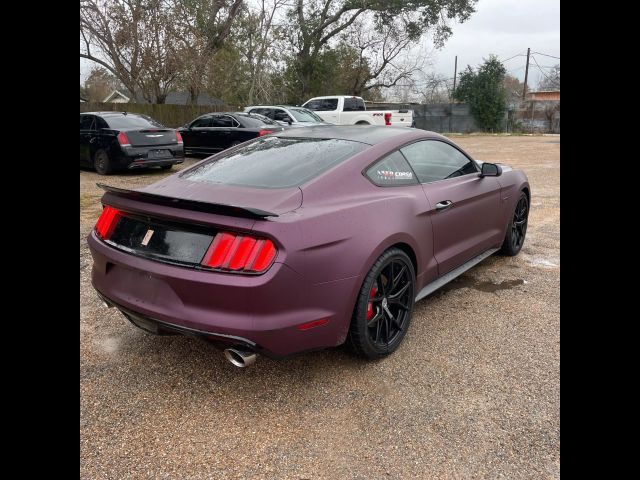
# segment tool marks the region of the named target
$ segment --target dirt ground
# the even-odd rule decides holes
[[[157,171],[100,177],[92,171],[80,171],[80,433],[81,443],[80,474],[83,479],[112,478],[235,478],[252,479],[559,478],[560,422],[560,330],[559,326],[560,240],[560,136],[462,136],[452,138],[477,159],[511,164],[526,171],[532,188],[532,205],[526,241],[520,256],[509,258],[492,256],[441,290],[417,303],[410,330],[400,349],[391,357],[370,363],[357,359],[339,348],[278,361],[260,357],[252,367],[240,370],[227,362],[219,351],[196,339],[181,337],[154,337],[134,328],[116,310],[103,307],[90,284],[91,259],[85,240],[101,210],[96,182],[128,187],[146,185],[169,174]]]

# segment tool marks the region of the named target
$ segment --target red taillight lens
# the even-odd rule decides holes
[[[180,132],[176,132],[176,139],[178,144],[182,144],[183,142],[182,136],[181,136]]]
[[[121,146],[130,146],[130,142],[127,136],[124,132],[120,132],[117,137],[118,141]]]
[[[117,209],[110,206],[105,206],[95,226],[96,232],[101,239],[106,240],[110,237],[114,230],[121,217],[121,212]]]
[[[277,249],[271,240],[225,232],[221,232],[216,235],[202,261],[200,265],[217,270],[256,273],[262,273],[270,267],[277,253]]]
[[[258,131],[258,137],[266,135],[273,133],[273,131],[269,130],[263,130],[265,129]]]
[[[391,124],[391,120],[392,114],[390,113],[386,113],[384,114],[385,124],[386,126],[390,126]]]

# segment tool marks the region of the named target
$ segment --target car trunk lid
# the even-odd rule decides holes
[[[130,144],[135,147],[146,146],[168,145],[177,144],[176,132],[174,129],[160,128],[144,128],[142,129],[134,129],[120,130],[125,134],[128,139]]]
[[[264,217],[281,215],[300,207],[302,203],[302,193],[299,187],[281,188],[264,188],[248,187],[216,183],[209,183],[198,181],[192,181],[175,175],[138,190],[142,193],[167,197],[184,201],[197,202],[215,205],[228,205],[258,212],[258,216]],[[273,215],[260,215],[259,212],[268,212]]]
[[[217,233],[234,232],[239,235],[247,235],[251,233],[256,222],[272,220],[301,204],[302,194],[298,188],[259,194],[257,199],[248,200],[251,196],[235,187],[199,184],[197,187],[177,189],[148,187],[136,190],[130,190],[99,184],[106,192],[102,199],[105,209],[112,209],[102,215],[96,226],[96,232],[101,239],[113,247],[134,255],[158,261],[199,269]],[[110,228],[109,223],[109,212],[113,217]]]

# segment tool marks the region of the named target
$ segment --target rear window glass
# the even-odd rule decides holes
[[[104,118],[112,129],[138,128],[147,128],[151,127],[160,128],[164,128],[163,125],[149,117],[137,115],[129,115],[115,116],[105,116]]]
[[[189,180],[207,183],[233,185],[263,188],[282,188],[298,186],[365,149],[370,145],[344,140],[264,137],[213,160],[205,162],[192,170],[186,171],[181,177]]]
[[[344,98],[344,104],[343,111],[365,111],[365,105],[363,100],[359,98],[351,97],[353,98]]]
[[[263,125],[278,125],[277,123],[263,115],[255,113],[249,114],[236,114],[239,121],[243,123],[245,127],[252,128],[257,128]]]
[[[330,99],[321,99],[311,100],[302,106],[310,110],[319,111],[335,111],[338,107],[338,98],[332,98]]]

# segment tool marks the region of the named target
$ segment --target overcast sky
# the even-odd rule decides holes
[[[437,51],[430,48],[432,69],[453,78],[454,64],[454,57],[458,55],[458,71],[469,65],[476,66],[492,53],[497,55],[503,61],[517,54],[525,54],[528,46],[532,51],[560,57],[560,0],[479,0],[476,6],[476,11],[466,23],[452,25],[453,33],[443,48]],[[526,56],[518,56],[503,63],[509,73],[523,80],[526,60]],[[529,82],[530,87],[535,88],[542,75],[535,62],[531,60]],[[534,53],[535,59],[546,73],[548,67],[557,64],[559,60]],[[80,81],[83,82],[91,69],[92,62],[81,60],[80,67]]]
[[[527,48],[556,57],[560,57],[560,0],[480,0],[476,6],[476,11],[466,23],[453,25],[453,34],[442,49],[432,53],[434,71],[453,77],[454,59],[458,55],[458,71],[469,65],[474,67],[481,63],[490,54],[495,54],[503,61],[517,54],[526,54]],[[524,80],[526,56],[519,56],[503,63],[509,74]],[[534,88],[542,75],[533,60],[531,60],[528,84]],[[560,60],[540,55],[534,55],[535,59],[545,72],[549,71],[543,67],[556,65]]]

